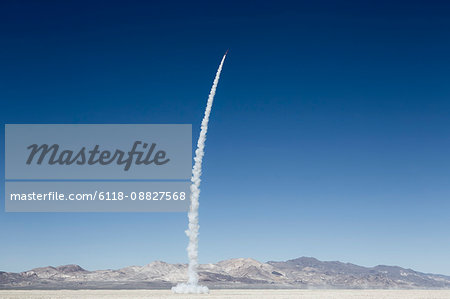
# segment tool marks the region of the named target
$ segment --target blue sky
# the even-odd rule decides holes
[[[450,31],[450,5],[438,2],[409,2],[357,1],[339,5],[333,2],[237,2],[231,1],[199,3],[96,2],[68,1],[50,4],[12,1],[0,4],[0,115],[3,123],[192,123],[196,140],[211,83],[222,54],[230,47],[212,112],[204,162],[200,212],[200,263],[213,262],[234,257],[251,257],[262,261],[311,256],[325,260],[337,260],[369,266],[380,264],[398,265],[426,272],[450,274],[450,199],[450,100]],[[6,213],[0,210],[0,271],[21,271],[40,266],[75,263],[91,270],[145,264],[155,260],[186,262],[186,213]],[[3,206],[5,189],[2,184],[1,199]],[[4,143],[0,148],[4,157]]]

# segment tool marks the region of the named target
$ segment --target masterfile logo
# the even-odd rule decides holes
[[[135,141],[131,150],[127,152],[117,149],[114,151],[104,150],[100,151],[98,143],[92,150],[88,150],[83,146],[79,151],[75,152],[72,150],[64,150],[60,151],[60,146],[57,144],[50,145],[46,144],[39,145],[33,144],[26,148],[30,150],[30,154],[26,162],[29,165],[34,162],[39,165],[45,161],[50,165],[70,165],[74,164],[81,165],[93,165],[98,163],[101,165],[107,165],[116,162],[117,165],[124,165],[124,170],[128,171],[133,163],[137,165],[148,165],[153,163],[156,165],[163,165],[170,161],[166,156],[166,151],[162,150],[155,151],[156,143],[149,144],[141,141]],[[143,150],[137,150],[140,146]]]
[[[73,124],[7,124],[5,128],[6,143],[5,160],[6,167],[5,176],[8,180],[27,179],[96,179],[175,179],[182,180],[191,178],[192,156],[192,133],[190,124],[177,125],[129,124],[124,125],[108,124],[83,125]]]

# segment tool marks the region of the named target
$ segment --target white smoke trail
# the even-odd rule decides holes
[[[190,199],[191,200],[189,214],[188,212],[189,227],[186,233],[189,238],[189,243],[187,250],[189,259],[188,274],[188,282],[179,284],[171,289],[176,293],[208,293],[209,291],[208,287],[198,285],[198,279],[199,279],[197,271],[198,265],[198,237],[199,231],[198,216],[199,198],[200,190],[199,188],[201,180],[202,167],[202,163],[210,113],[222,69],[227,53],[225,53],[222,59],[218,69],[209,95],[205,112],[201,125],[201,130],[195,153],[193,172],[191,180],[192,181]]]

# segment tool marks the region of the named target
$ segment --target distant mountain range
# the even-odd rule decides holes
[[[303,257],[281,262],[271,261],[264,263],[248,258],[241,258],[222,261],[215,264],[204,264],[199,267],[200,283],[213,288],[349,288],[362,289],[380,288],[387,289],[434,288],[450,288],[450,277],[442,275],[421,273],[413,270],[394,266],[378,266],[370,268],[336,261],[322,261],[309,257]],[[187,264],[169,264],[164,262],[156,261],[144,266],[131,266],[116,270],[104,270],[88,271],[77,265],[71,265],[37,268],[20,273],[0,272],[0,289],[147,289],[168,288],[187,279]]]

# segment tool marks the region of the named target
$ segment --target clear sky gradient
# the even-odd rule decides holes
[[[262,261],[311,256],[324,260],[338,260],[368,266],[380,264],[397,265],[427,272],[450,274],[450,54],[450,3],[430,2],[355,1],[337,5],[335,1],[255,2],[227,1],[152,3],[148,1],[80,1],[38,2],[11,1],[0,3],[0,116],[3,123],[192,123],[195,143],[212,80],[223,53],[230,48],[219,85],[211,117],[204,164],[200,211],[200,262],[204,263],[237,257],[251,257]],[[3,212],[4,188],[2,183],[0,221],[0,271],[21,271],[45,265],[78,264],[89,270],[148,264],[152,261],[187,262],[186,213],[9,213]],[[0,168],[4,169],[4,147],[2,143]]]

